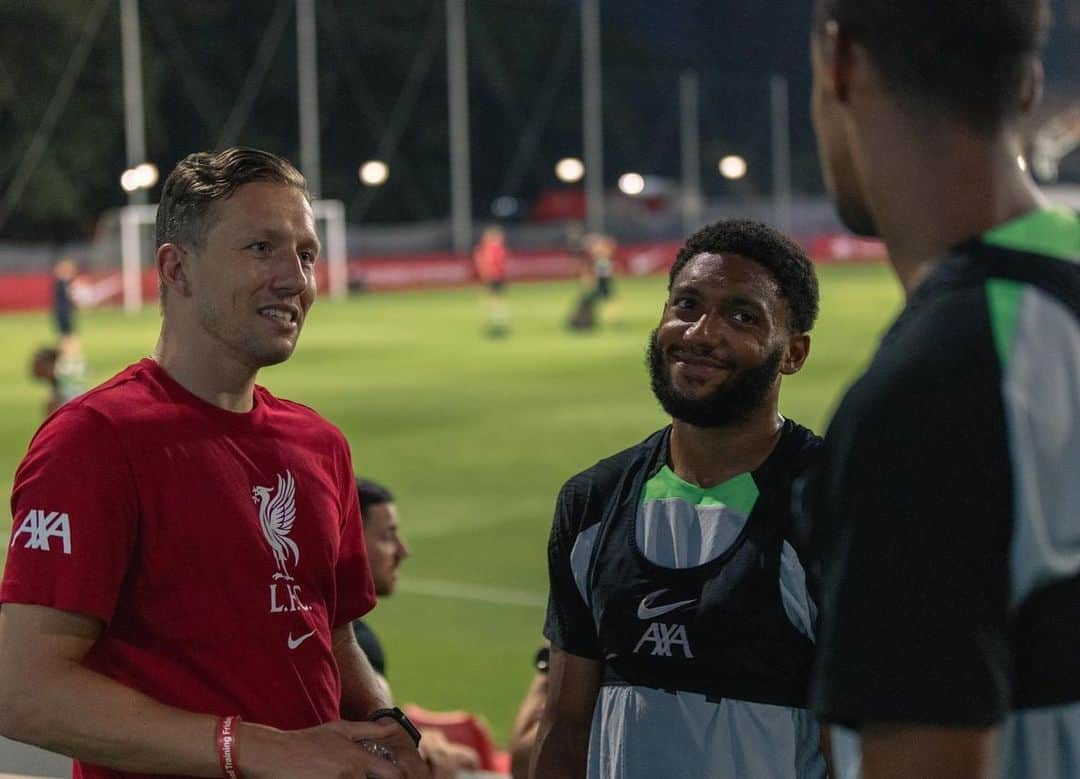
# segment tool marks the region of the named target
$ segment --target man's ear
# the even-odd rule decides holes
[[[156,260],[160,283],[164,289],[182,296],[190,295],[190,285],[188,276],[190,256],[182,247],[173,243],[165,243],[158,247],[156,254]]]
[[[1024,114],[1030,114],[1038,105],[1041,101],[1043,92],[1045,73],[1041,59],[1034,54],[1030,59],[1028,70],[1023,84],[1021,100],[1021,109]]]
[[[810,352],[811,339],[809,333],[798,333],[790,336],[780,365],[780,372],[785,375],[790,375],[798,372],[804,364]]]
[[[816,55],[819,59],[822,86],[838,102],[843,103],[847,102],[850,90],[855,53],[852,39],[846,34],[835,20],[830,20],[825,23],[823,30],[817,34],[815,43]]]

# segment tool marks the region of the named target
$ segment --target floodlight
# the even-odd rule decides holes
[[[629,172],[621,175],[618,180],[618,187],[622,193],[632,196],[636,196],[641,194],[645,188],[645,180],[642,175],[634,172]]]
[[[157,167],[151,163],[142,163],[134,167],[125,170],[121,177],[120,183],[122,188],[127,192],[131,193],[141,189],[147,189],[153,186],[157,183],[159,176]]]
[[[387,164],[380,160],[368,160],[359,168],[359,178],[364,185],[372,187],[383,185],[388,180],[389,172],[389,168]]]
[[[745,159],[738,155],[729,155],[722,158],[719,163],[719,170],[722,176],[731,180],[735,180],[743,178],[747,172],[747,164]]]
[[[121,187],[127,192],[133,192],[139,189],[138,175],[134,169],[126,169],[123,173],[120,179]]]
[[[580,159],[573,157],[567,157],[558,161],[555,167],[555,172],[558,179],[563,182],[568,183],[575,183],[581,180],[585,173],[584,163]]]
[[[147,189],[154,186],[157,182],[159,178],[159,172],[157,166],[151,163],[145,162],[136,166],[133,170],[136,175],[139,188]]]

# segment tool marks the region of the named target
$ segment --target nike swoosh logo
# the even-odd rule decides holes
[[[637,612],[638,618],[642,620],[649,620],[668,613],[687,605],[695,603],[697,599],[692,599],[656,606],[652,606],[652,602],[659,596],[667,592],[667,589],[661,589],[649,594],[643,598],[639,605]]]
[[[294,650],[302,644],[306,640],[315,634],[316,630],[313,630],[308,633],[293,639],[290,631],[287,642],[289,650]]]

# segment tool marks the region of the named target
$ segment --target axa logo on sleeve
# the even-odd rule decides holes
[[[10,546],[14,547],[16,542],[25,534],[24,548],[41,550],[47,552],[52,551],[54,543],[59,542],[64,554],[70,555],[72,551],[70,521],[68,513],[41,509],[32,509],[26,515],[17,530],[13,533]],[[50,539],[58,540],[50,543]]]

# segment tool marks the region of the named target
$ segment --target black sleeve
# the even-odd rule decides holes
[[[827,527],[819,653],[813,693],[814,709],[825,719],[853,726],[877,721],[976,727],[989,727],[1006,716],[1010,697],[1008,630],[1008,550],[1012,519],[1011,474],[998,367],[984,306],[972,295],[922,317],[917,327],[892,343],[843,401],[827,437],[825,463],[816,491],[815,512]]]
[[[600,655],[594,619],[589,606],[582,597],[575,582],[571,553],[580,530],[589,491],[583,488],[581,477],[576,477],[565,484],[558,497],[548,546],[549,594],[544,634],[554,646],[568,653],[587,658],[599,659]]]
[[[354,634],[358,643],[374,669],[382,676],[386,676],[386,661],[382,646],[375,633],[361,619],[357,619],[352,622]]]

